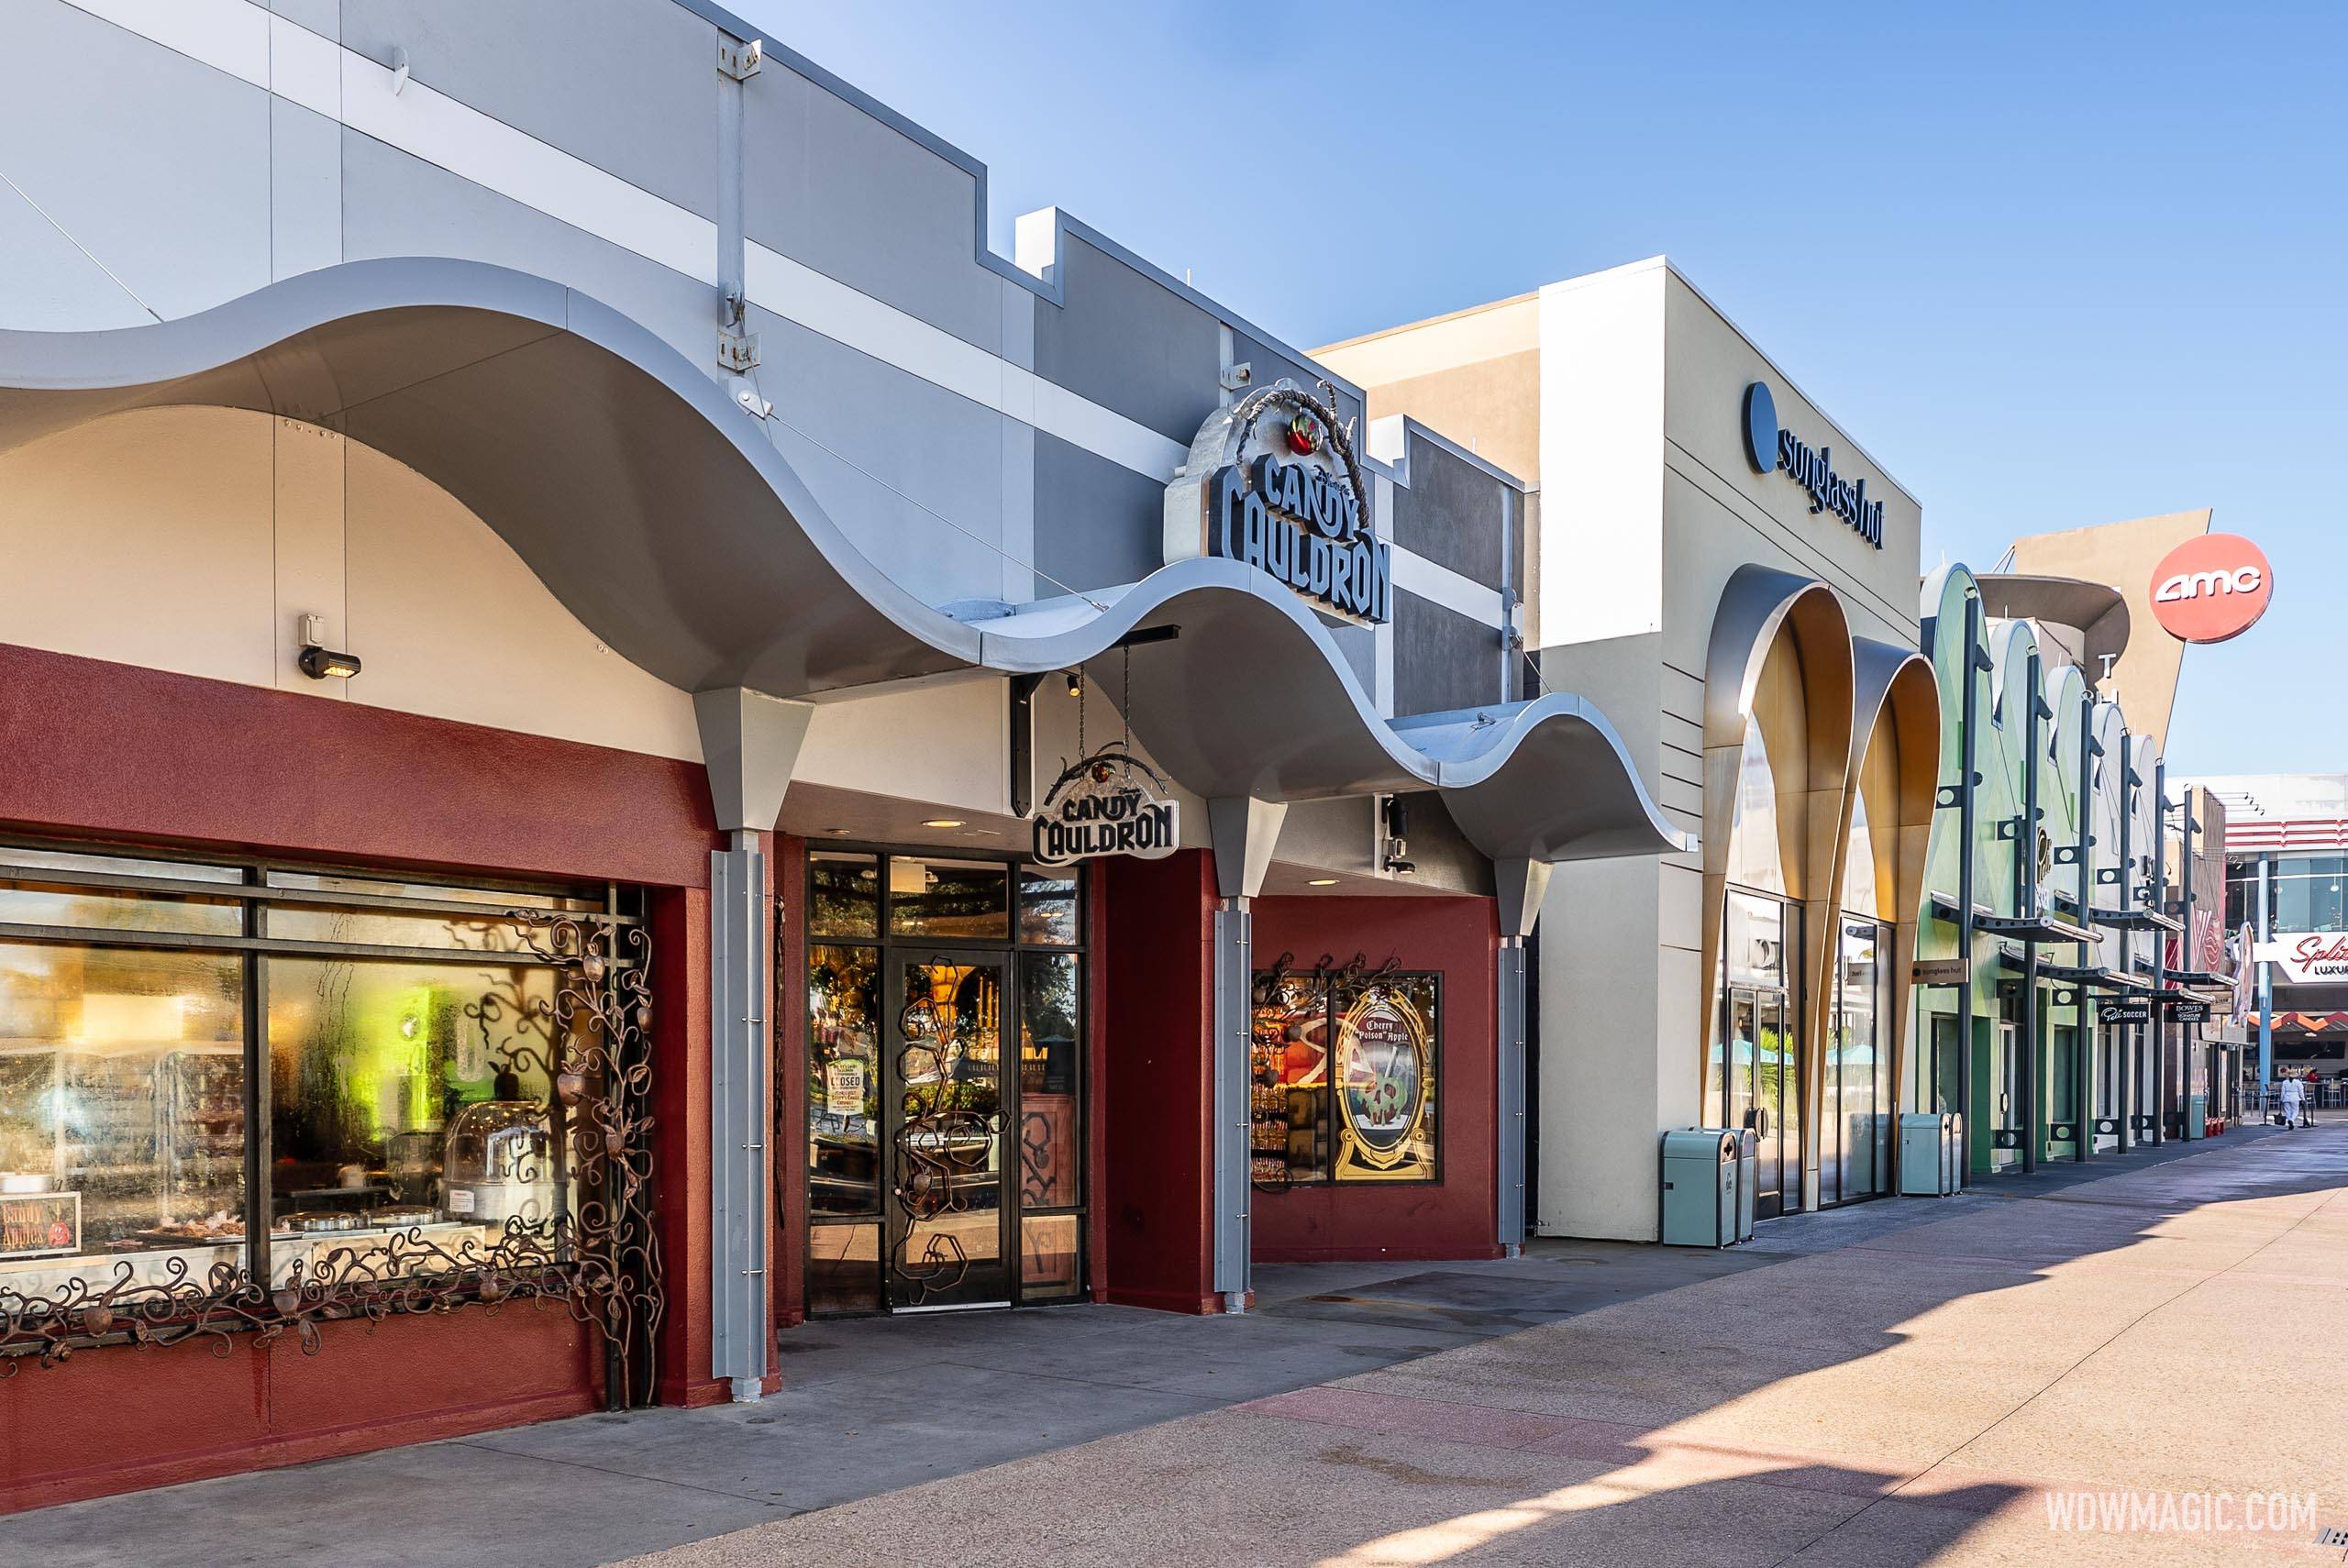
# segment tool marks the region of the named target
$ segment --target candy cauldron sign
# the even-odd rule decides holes
[[[1213,555],[1246,562],[1286,584],[1326,613],[1359,624],[1383,624],[1391,616],[1391,547],[1374,535],[1360,466],[1331,408],[1285,381],[1256,392],[1208,417],[1165,494],[1164,552],[1167,562]]]
[[[1163,778],[1115,744],[1066,767],[1033,819],[1033,854],[1037,862],[1058,866],[1116,854],[1143,858],[1164,858],[1178,846],[1177,806]]]

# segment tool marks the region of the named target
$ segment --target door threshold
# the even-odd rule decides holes
[[[967,1303],[956,1303],[892,1309],[887,1315],[893,1317],[1004,1309],[1011,1309],[1012,1303],[1006,1300]]]

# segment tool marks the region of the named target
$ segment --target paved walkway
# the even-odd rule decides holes
[[[1949,1200],[1876,1202],[1767,1224],[1753,1245],[1726,1253],[1545,1241],[1516,1263],[1327,1265],[1259,1270],[1259,1309],[1236,1320],[1089,1308],[814,1324],[785,1335],[786,1392],[755,1407],[597,1416],[0,1518],[0,1562],[87,1568],[133,1562],[436,1568],[513,1552],[519,1525],[533,1568],[584,1568],[646,1552],[664,1568],[740,1563],[1282,1562],[1921,1562],[1933,1541],[1988,1540],[2032,1486],[2080,1474],[2010,1446],[2072,1399],[2087,1402],[2066,1441],[2165,1452],[2212,1397],[2225,1419],[2207,1446],[2257,1463],[2221,1471],[2177,1450],[2175,1474],[2338,1486],[2348,1469],[2338,1421],[2306,1389],[2348,1385],[2348,1364],[2283,1376],[2273,1351],[2348,1346],[2348,1197],[2315,1213],[2348,1179],[2348,1128],[2283,1135],[2254,1131],[2000,1180]],[[2273,1445],[2305,1426],[2308,1453]]]
[[[1941,1204],[1884,1205],[1821,1220],[1849,1228],[1849,1241],[1445,1352],[657,1553],[647,1568],[977,1563],[992,1564],[1663,1564],[2179,1563],[2342,1562],[2343,1545],[2318,1546],[2317,1532],[2348,1521],[2348,1127],[2173,1146],[2099,1178],[2058,1170]],[[2057,1530],[2050,1521],[2082,1491],[2140,1498],[2140,1530]],[[2269,1534],[2246,1530],[2273,1496],[2288,1498]]]

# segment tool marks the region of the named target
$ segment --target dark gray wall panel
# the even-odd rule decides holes
[[[716,29],[680,6],[633,0],[492,0],[475,5],[441,0],[342,0],[342,42],[386,66],[393,46],[406,49],[413,79],[713,221],[716,196]]]
[[[870,561],[920,600],[935,607],[961,600],[1001,598],[1003,586],[1002,506],[1002,415],[754,306],[750,324],[761,336],[764,359],[757,378],[776,413],[764,428],[832,519]]]
[[[1498,631],[1405,591],[1397,591],[1393,616],[1395,716],[1449,711],[1498,701],[1500,697]]]
[[[1409,487],[1395,486],[1391,533],[1393,543],[1497,591],[1501,581],[1503,486],[1483,470],[1427,441],[1415,441],[1409,450]]]
[[[714,376],[714,305],[706,285],[359,133],[342,131],[345,255],[349,259],[430,254],[485,261],[566,283],[626,314],[667,340]]]
[[[1058,280],[1065,293],[1062,306],[1041,302],[1036,308],[1036,349],[1037,374],[1186,446],[1220,401],[1220,325],[1214,316],[1069,233],[1058,254]]]
[[[744,220],[748,237],[980,347],[999,352],[1006,282],[976,262],[976,182],[973,175],[795,72],[771,62],[744,88]]]
[[[1285,378],[1315,397],[1323,396],[1316,384],[1328,374],[1323,367],[1263,342],[1243,331],[1234,330],[1234,360],[1250,366],[1253,387],[1269,386]],[[1335,409],[1340,425],[1353,421],[1352,437],[1357,452],[1365,447],[1368,436],[1361,420],[1362,400],[1343,383],[1332,381],[1337,391]]]
[[[1067,591],[1115,586],[1135,581],[1163,564],[1163,486],[1122,466],[1040,431],[1035,436],[1035,536],[1037,567],[1067,588],[1038,578],[1035,591],[1041,598]]]

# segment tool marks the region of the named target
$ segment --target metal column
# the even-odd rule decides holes
[[[1219,899],[1213,916],[1213,1010],[1211,1071],[1213,1088],[1212,1285],[1228,1312],[1244,1312],[1250,1286],[1250,1061],[1252,1035],[1252,916],[1246,898]]]
[[[2263,1115],[2265,1093],[2272,1084],[2272,996],[2271,962],[2262,960],[2258,963],[2259,1012],[2258,1082],[2261,1091]],[[2256,941],[2261,946],[2271,942],[2270,884],[2271,858],[2262,852],[2258,864]]]
[[[2103,751],[2094,734],[2095,694],[2090,688],[2081,693],[2080,785],[2077,810],[2079,831],[2075,851],[2078,865],[2079,921],[2083,929],[2094,931],[2094,761]],[[2077,989],[2077,1016],[2073,1063],[2075,1162],[2086,1162],[2094,1138],[2094,1004],[2088,988],[2083,984]],[[2078,966],[2083,969],[2092,966],[2094,944],[2084,941],[2078,946]]]
[[[2150,1096],[2154,1143],[2158,1146],[2167,1141],[2167,1106],[2170,1086],[2166,1062],[2165,1013],[2156,998],[2145,1026],[2154,1088]],[[2155,798],[2152,909],[2165,916],[2167,912],[2166,842],[2168,803],[2165,795],[2165,759],[2155,764],[2154,785]],[[2153,973],[2155,993],[2166,989],[2165,933],[2155,934]]]
[[[1523,937],[1503,936],[1497,955],[1498,1034],[1496,1132],[1498,1145],[1496,1239],[1507,1256],[1518,1256],[1526,1236],[1526,950]]]
[[[729,1381],[736,1402],[759,1398],[768,1364],[767,1269],[770,1231],[766,1152],[772,1121],[766,1000],[771,990],[765,859],[757,833],[739,829],[730,835],[731,848],[711,854],[712,1077],[711,1219],[713,1286],[712,1375]]]
[[[1959,947],[1964,961],[1958,988],[1960,1082],[1957,1101],[1960,1141],[1960,1185],[1969,1187],[1972,1176],[1975,1006],[1975,890],[1979,773],[1977,764],[1979,677],[1991,667],[1980,642],[1982,606],[1977,591],[1967,594],[1965,612],[1961,720],[1962,776],[1958,785],[1961,853],[1957,889]]]
[[[2027,694],[2024,749],[2024,799],[2014,838],[2021,881],[2019,911],[2033,920],[2038,914],[2039,891],[2037,842],[2041,814],[2040,724],[2052,715],[2041,691],[2041,657],[2033,649],[2026,663]],[[2037,1162],[2037,1120],[2041,1070],[2038,1018],[2039,951],[2036,938],[2025,935],[2021,1042],[2021,1146],[2023,1174],[2034,1172]]]

